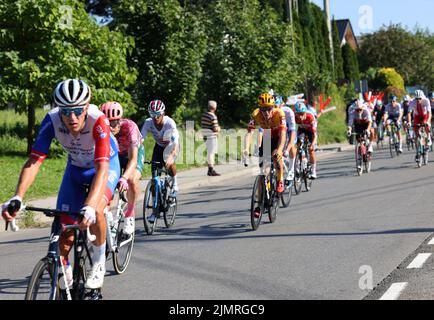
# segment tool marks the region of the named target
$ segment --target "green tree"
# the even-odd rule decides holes
[[[352,82],[359,80],[360,77],[359,66],[356,53],[347,42],[342,48],[343,66],[345,77],[348,80]]]
[[[132,89],[133,95],[139,107],[142,117],[150,100],[157,98],[163,100],[167,108],[167,112],[178,120],[189,117],[195,110],[195,100],[199,82],[202,76],[202,62],[204,58],[207,41],[203,28],[201,8],[204,3],[194,3],[200,1],[185,1],[181,3],[177,0],[124,0],[113,6],[115,21],[112,27],[123,32],[128,35],[134,37],[136,46],[130,59],[130,64],[139,70],[138,80]]]
[[[420,84],[430,87],[434,86],[434,64],[431,62],[434,61],[434,47],[430,41],[430,36],[426,37],[421,33],[415,35],[398,25],[392,25],[382,28],[377,32],[363,36],[359,53],[360,66],[363,72],[372,67],[379,67],[377,68],[388,67],[395,68],[398,73],[402,75],[406,83],[412,85]]]
[[[93,88],[93,103],[99,103],[109,99],[118,100],[128,108],[135,107],[125,88],[135,80],[136,72],[127,66],[126,59],[134,44],[131,38],[125,38],[122,34],[109,31],[107,27],[99,27],[87,14],[81,1],[71,0],[60,2],[56,0],[40,0],[36,1],[18,0],[5,0],[0,3],[0,68],[2,72],[0,78],[0,103],[14,103],[18,112],[28,114],[28,129],[27,140],[29,153],[33,143],[35,123],[35,108],[51,102],[53,89],[58,82],[67,78],[82,78]]]
[[[334,60],[334,76],[337,81],[341,80],[345,78],[345,76],[343,68],[343,61],[340,38],[337,25],[336,20],[332,20],[332,36],[333,40]]]

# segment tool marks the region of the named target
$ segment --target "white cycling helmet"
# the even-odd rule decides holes
[[[68,79],[59,83],[56,88],[54,92],[54,102],[57,106],[62,107],[75,107],[85,105],[90,101],[91,95],[91,90],[89,86],[82,80],[72,79]]]
[[[411,100],[409,95],[405,95],[403,99],[405,103],[406,102],[407,102]]]
[[[425,98],[424,92],[421,90],[416,90],[415,93],[415,97],[416,99],[421,98]]]

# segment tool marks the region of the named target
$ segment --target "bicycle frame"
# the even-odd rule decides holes
[[[66,230],[74,230],[74,267],[73,271],[74,277],[74,282],[71,288],[67,285],[65,277],[63,277],[65,286],[66,295],[68,300],[72,300],[71,289],[76,289],[78,284],[77,279],[82,267],[80,263],[84,247],[91,265],[92,267],[93,264],[87,243],[85,242],[86,237],[83,231],[78,229],[78,225],[65,225],[60,223],[60,215],[68,215],[83,216],[79,213],[66,212],[58,210],[30,207],[26,207],[26,210],[35,211],[39,211],[50,217],[55,217],[51,227],[51,231],[49,241],[49,245],[47,254],[45,258],[48,259],[53,268],[51,282],[49,298],[51,300],[55,300],[57,292],[57,284],[59,273],[59,267],[65,275],[65,270],[60,258],[59,247],[58,242],[62,233]]]

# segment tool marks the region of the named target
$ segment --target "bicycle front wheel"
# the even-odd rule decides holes
[[[302,165],[301,156],[298,154],[297,154],[294,167],[295,167],[294,178],[294,189],[297,195],[301,192],[302,186],[302,181],[303,169]]]
[[[287,181],[285,181],[285,191],[282,193],[281,198],[282,207],[286,208],[287,207],[289,206],[291,199],[292,193],[292,189],[293,181],[291,181],[289,185],[287,185]],[[284,176],[286,177],[288,173],[289,167],[289,161],[287,160],[285,160],[285,167],[284,165],[285,171]]]
[[[143,219],[145,231],[150,236],[154,231],[157,222],[158,212],[159,208],[154,208],[154,203],[158,203],[157,202],[155,183],[153,180],[150,180],[147,185],[144,198],[143,207]],[[154,220],[150,223],[149,218],[154,214]]]
[[[127,204],[120,199],[118,200],[123,202],[120,207],[119,218],[117,227],[116,240],[116,249],[113,253],[113,265],[115,270],[117,274],[121,274],[125,272],[127,268],[131,258],[134,242],[135,236],[135,232],[129,235],[123,232],[125,218],[124,213],[126,210]]]
[[[54,279],[53,276],[55,273],[55,269],[56,267],[52,261],[47,258],[42,258],[35,266],[30,279],[26,292],[25,296],[25,300],[61,300],[60,289],[58,283],[58,279]]]
[[[277,182],[276,183],[276,179],[273,175],[272,180],[271,189],[269,193],[270,194],[270,198],[268,210],[268,214],[270,223],[274,223],[277,217],[277,213],[278,211],[280,199],[278,198],[280,197],[276,190]]]
[[[264,200],[265,198],[264,193],[266,192],[264,182],[264,175],[258,175],[255,180],[252,192],[251,205],[250,215],[251,221],[251,225],[253,230],[257,230],[260,224],[261,219],[265,209],[265,204]]]
[[[164,221],[167,228],[169,228],[173,226],[174,225],[177,211],[177,200],[176,196],[175,198],[169,196],[166,201],[166,208],[163,215]]]

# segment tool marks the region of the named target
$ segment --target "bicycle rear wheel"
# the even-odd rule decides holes
[[[125,218],[124,213],[126,210],[128,204],[120,199],[117,200],[121,202],[120,213],[119,211],[117,230],[115,239],[116,243],[116,248],[113,253],[113,265],[115,270],[117,274],[121,274],[125,272],[127,268],[130,261],[134,244],[135,232],[129,235],[123,232],[124,226],[124,220]]]
[[[258,175],[255,180],[252,192],[250,213],[251,225],[253,230],[257,230],[260,224],[261,219],[265,209],[265,198],[264,193],[266,192],[264,182],[264,175]]]
[[[59,300],[62,298],[60,294],[60,290],[58,282],[58,279],[53,279],[53,277],[55,270],[54,262],[47,258],[42,258],[35,266],[30,279],[26,292],[25,296],[25,300]]]
[[[285,181],[285,189],[280,198],[281,198],[282,207],[284,207],[285,208],[289,206],[291,200],[292,192],[293,181],[291,181],[290,185],[287,185]],[[284,164],[285,171],[284,176],[286,177],[288,173],[289,167],[289,165],[288,160],[284,160],[285,162],[285,166]]]
[[[145,231],[148,235],[152,235],[156,226],[157,221],[158,217],[158,212],[159,208],[154,208],[154,203],[157,201],[156,194],[155,182],[152,180],[150,180],[147,185],[144,198],[143,209],[143,219]],[[148,218],[152,215],[154,213],[154,222],[149,222]]]

